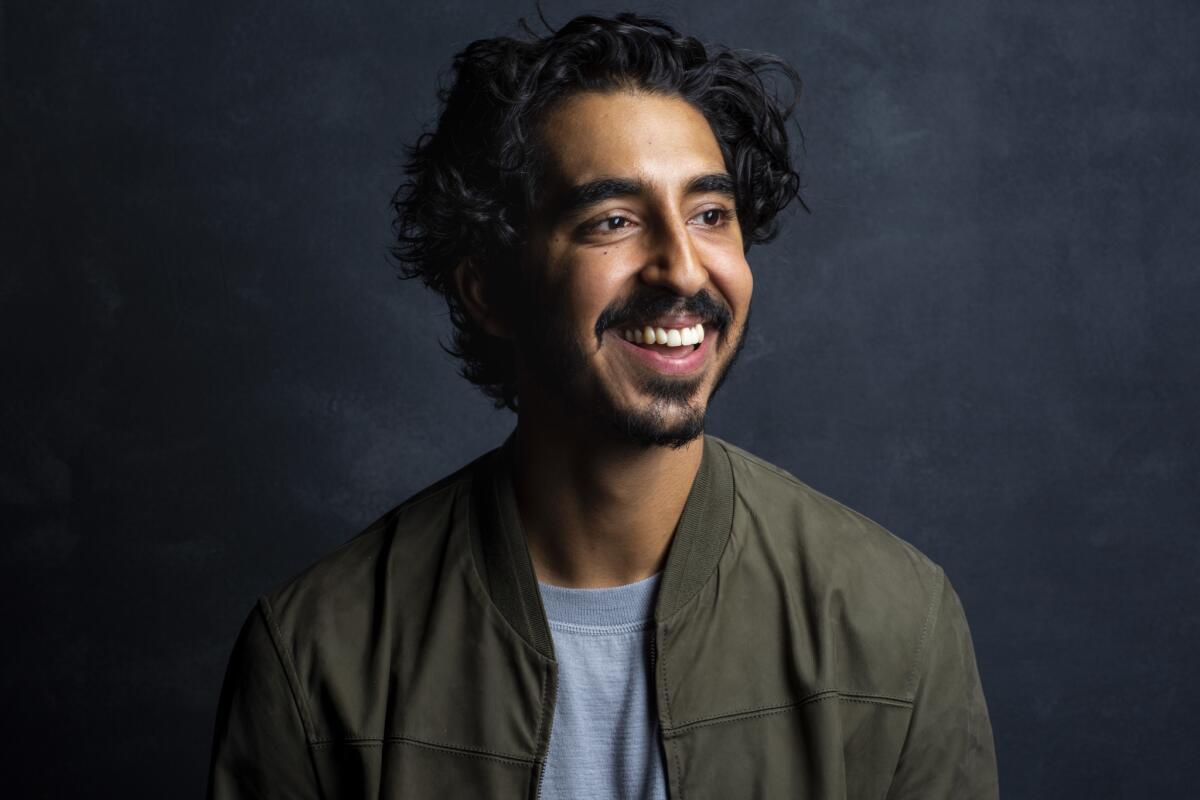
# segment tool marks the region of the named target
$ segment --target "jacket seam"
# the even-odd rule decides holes
[[[684,786],[681,763],[679,757],[679,747],[672,741],[672,749],[673,755],[676,765],[677,787],[680,800],[684,797]]]
[[[843,692],[838,690],[826,690],[811,694],[795,702],[736,710],[718,715],[685,722],[664,732],[665,736],[674,737],[692,729],[785,713],[810,704],[826,700],[834,699],[846,702],[853,702],[902,708],[912,708],[912,700],[885,695]]]
[[[376,747],[388,744],[401,744],[458,755],[500,762],[508,765],[528,767],[536,763],[532,759],[484,749],[431,741],[408,736],[386,736],[382,737],[360,737],[318,740],[310,743],[309,747],[314,750],[339,746],[360,747]]]
[[[668,727],[663,731],[664,738],[671,738],[668,732],[677,729],[673,722],[673,715],[671,710],[670,685],[667,660],[660,655],[658,662],[661,668],[663,677],[663,690]],[[677,792],[679,800],[683,800],[683,783],[682,768],[679,755],[679,748],[671,741],[670,746],[672,758],[674,762]],[[664,636],[658,636],[656,631],[657,645],[661,652],[662,640],[668,630],[666,625],[662,625],[662,632]],[[677,614],[679,609],[675,609]]]
[[[260,599],[260,609],[268,626],[268,630],[277,653],[284,669],[291,693],[305,731],[306,737],[311,743],[315,738],[315,730],[311,715],[299,686],[299,678],[290,654],[290,650],[284,645],[282,633],[274,617],[268,598],[263,595]]]
[[[540,754],[542,741],[542,737],[546,734],[543,726],[546,724],[546,716],[548,701],[548,697],[550,682],[550,666],[546,663],[543,667],[543,673],[541,697],[541,704],[539,710],[537,728],[537,738],[535,760],[539,756],[544,760],[548,758],[549,746],[549,736],[546,737],[546,752],[544,755]]]
[[[298,674],[293,663],[290,651],[284,644],[282,634],[275,618],[269,601],[266,596],[259,596],[259,611],[263,617],[277,657],[281,662],[294,705],[300,718],[306,741],[311,742],[315,737],[315,729],[310,711],[301,688]],[[318,796],[325,796],[320,787],[320,773],[314,752],[309,748],[308,753],[310,766]]]
[[[945,584],[945,574],[940,565],[937,569],[936,586],[930,597],[929,605],[926,612],[912,666],[905,680],[905,692],[915,697],[916,691],[920,676],[921,668],[931,632],[934,628],[940,613]]]

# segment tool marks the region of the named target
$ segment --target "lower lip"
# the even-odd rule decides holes
[[[688,374],[697,370],[705,361],[711,344],[716,336],[706,330],[706,337],[696,348],[686,355],[678,358],[669,357],[657,351],[644,348],[626,340],[614,331],[610,331],[609,335],[621,346],[647,366],[659,372],[674,375]]]

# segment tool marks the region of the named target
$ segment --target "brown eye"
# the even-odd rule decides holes
[[[720,208],[712,208],[704,211],[697,215],[697,216],[705,226],[712,227],[719,227],[725,222],[728,216],[728,212],[724,209]]]
[[[627,218],[620,216],[613,216],[605,219],[600,222],[600,226],[604,226],[603,230],[613,230],[622,228],[627,226],[628,222]]]

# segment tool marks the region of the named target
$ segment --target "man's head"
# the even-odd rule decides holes
[[[545,410],[561,403],[588,421],[610,422],[616,431],[644,444],[681,445],[702,432],[705,409],[745,339],[752,283],[746,250],[774,236],[776,214],[797,194],[798,178],[791,165],[785,122],[790,112],[764,88],[763,74],[776,69],[798,87],[798,79],[786,64],[770,56],[709,51],[660,22],[623,14],[612,20],[581,16],[551,35],[523,42],[505,38],[476,41],[455,59],[455,84],[441,95],[444,107],[437,129],[413,147],[408,182],[396,193],[398,255],[406,277],[419,277],[446,297],[456,331],[453,353],[464,360],[463,373],[503,406]]]

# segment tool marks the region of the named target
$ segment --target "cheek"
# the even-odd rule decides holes
[[[556,305],[556,317],[572,319],[572,325],[586,331],[591,331],[601,313],[622,292],[625,257],[620,247],[601,248],[584,252],[572,252],[566,243],[556,239],[552,242],[549,274],[550,288],[548,295]]]
[[[573,307],[578,314],[583,317],[582,322],[590,328],[605,309],[624,293],[625,279],[623,271],[615,258],[606,258],[602,256],[575,265],[574,279],[569,292]]]
[[[751,269],[748,263],[739,253],[738,257],[725,260],[711,270],[710,276],[713,282],[722,293],[736,315],[743,315],[750,302],[753,290],[753,278]]]
[[[744,287],[745,301],[748,305],[753,292],[753,274],[748,262],[745,266],[744,275]]]

